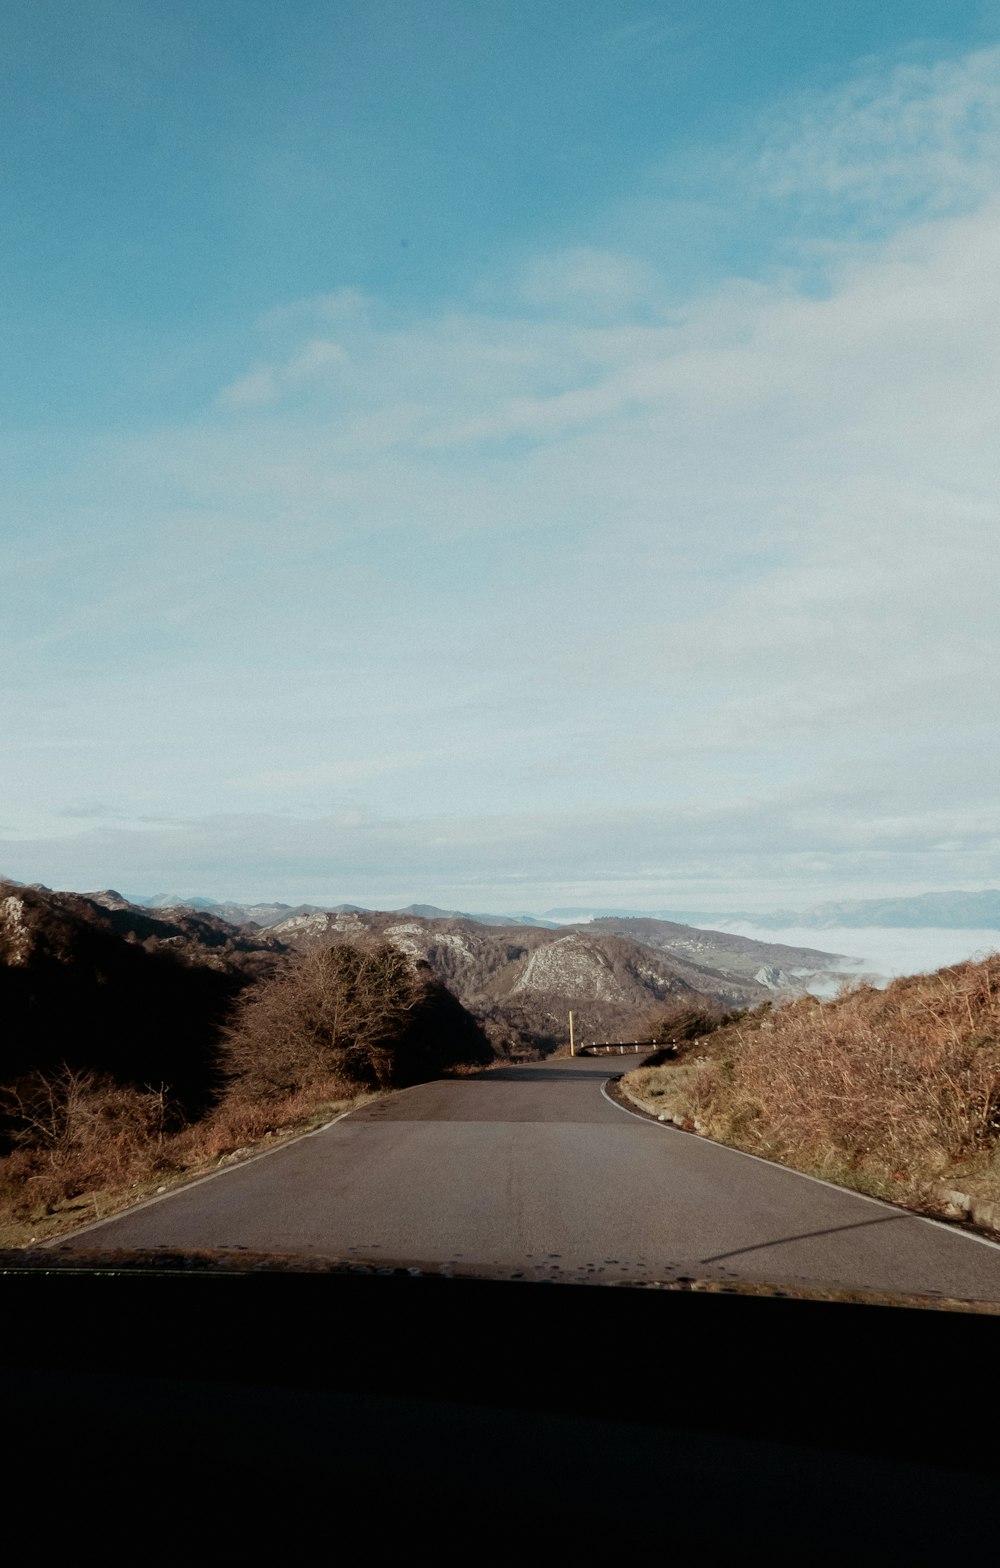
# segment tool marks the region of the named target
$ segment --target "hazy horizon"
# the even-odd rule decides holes
[[[410,890],[379,899],[371,893],[319,892],[314,888],[298,897],[296,888],[257,892],[208,890],[203,884],[171,884],[161,881],[138,892],[119,879],[97,877],[47,883],[40,878],[17,877],[9,880],[49,887],[52,891],[84,894],[111,891],[138,905],[165,898],[250,907],[261,904],[282,904],[292,908],[309,903],[321,908],[352,904],[369,911],[398,910],[417,905],[473,913],[573,920],[585,920],[601,916],[671,918],[691,917],[691,924],[704,924],[703,916],[712,913],[732,921],[752,920],[754,915],[771,918],[806,914],[828,906],[830,899],[803,901],[795,911],[786,904],[743,902],[730,890],[715,888],[709,911],[697,909],[692,899],[685,908],[676,903],[669,907],[649,898],[641,907],[635,904],[608,904],[596,898],[573,904],[545,904],[544,900],[503,904],[502,900],[449,898]],[[901,893],[872,896],[853,894],[849,898],[875,904],[892,897],[912,899],[943,897],[950,894],[1000,893],[1000,888],[979,885],[971,887],[914,888]],[[0,880],[10,877],[8,869],[0,864]],[[973,926],[952,928],[959,930],[987,930]],[[815,933],[826,927],[810,927]]]

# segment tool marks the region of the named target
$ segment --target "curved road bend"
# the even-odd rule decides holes
[[[530,1277],[646,1281],[694,1277],[870,1289],[1000,1301],[1000,1248],[625,1112],[601,1094],[609,1066],[598,1059],[567,1059],[423,1085],[376,1100],[317,1134],[60,1240],[59,1249],[232,1249],[398,1263],[498,1268]]]

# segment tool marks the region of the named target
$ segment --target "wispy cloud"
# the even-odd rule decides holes
[[[698,32],[698,23],[687,19],[666,17],[651,13],[605,32],[600,39],[600,47],[604,50],[626,53],[645,52],[651,49],[685,44]]]
[[[766,186],[776,197],[792,197],[810,207],[826,202],[863,204],[882,225],[914,210],[941,213],[964,209],[995,188],[1000,147],[1000,49],[988,48],[957,59],[901,62],[888,71],[874,66],[831,93],[807,95],[777,115],[766,133],[759,168]]]
[[[91,801],[63,806],[57,813],[61,817],[86,821],[103,820],[113,820],[122,818],[124,814],[112,804],[98,801]]]
[[[220,391],[219,398],[224,405],[253,406],[274,402],[284,393],[295,390],[305,383],[324,376],[347,363],[348,357],[341,345],[329,340],[314,338],[299,349],[283,364],[258,366]]]

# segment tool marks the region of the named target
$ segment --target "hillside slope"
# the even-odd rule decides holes
[[[835,966],[845,956],[811,948],[764,942],[727,932],[703,929],[652,917],[619,918],[596,919],[575,929],[621,936],[682,960],[732,976],[752,979],[772,991],[795,995],[820,982],[826,990],[844,977]]]

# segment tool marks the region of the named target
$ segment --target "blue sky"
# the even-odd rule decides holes
[[[53,886],[509,909],[576,903],[748,908],[998,882],[995,703],[1000,323],[1000,4],[900,3],[499,4],[119,3],[9,0],[0,86],[3,155],[0,710],[0,871]]]

